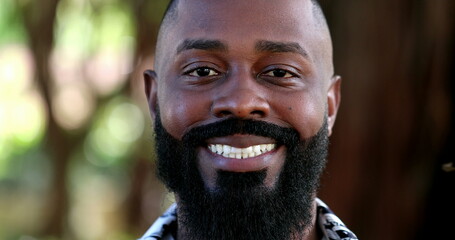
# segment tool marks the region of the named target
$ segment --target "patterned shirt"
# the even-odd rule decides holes
[[[323,236],[321,240],[358,240],[355,234],[347,228],[344,224],[330,209],[326,204],[316,197],[317,209],[317,226]],[[173,204],[163,215],[158,218],[155,222],[148,230],[140,240],[175,240],[174,236],[176,235],[177,217],[176,211],[177,205]]]

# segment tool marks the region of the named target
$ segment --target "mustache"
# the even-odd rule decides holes
[[[299,134],[296,129],[290,128],[282,127],[275,124],[263,121],[249,119],[229,118],[217,122],[193,128],[183,136],[182,141],[192,147],[205,146],[207,139],[211,138],[228,136],[236,134],[255,135],[274,139],[278,145],[285,145],[287,146],[297,142],[300,140]]]

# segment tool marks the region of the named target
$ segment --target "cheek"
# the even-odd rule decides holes
[[[209,113],[210,106],[209,102],[203,94],[193,94],[174,90],[171,92],[164,91],[162,95],[159,95],[159,105],[162,123],[165,128],[174,138],[181,139],[184,134],[191,128],[203,120]]]
[[[325,112],[326,101],[323,100],[322,97],[317,94],[308,94],[310,93],[302,94],[300,93],[296,94],[291,94],[286,97],[288,98],[281,98],[287,101],[282,101],[277,107],[280,116],[287,116],[284,120],[299,132],[301,139],[307,139],[315,135],[319,131],[323,124]]]

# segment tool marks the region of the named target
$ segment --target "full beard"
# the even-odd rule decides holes
[[[176,194],[178,201],[178,224],[179,231],[184,231],[186,238],[198,240],[227,239],[249,240],[254,239],[272,239],[281,240],[303,235],[305,230],[312,224],[313,214],[313,203],[319,183],[320,176],[325,166],[328,149],[328,139],[327,116],[319,132],[309,139],[301,140],[297,131],[290,128],[285,128],[265,122],[252,120],[229,119],[207,125],[194,128],[184,135],[181,141],[172,137],[163,127],[158,111],[155,123],[156,147],[158,158],[158,175],[170,191]],[[273,187],[268,187],[264,185],[267,169],[255,172],[240,173],[220,171],[217,173],[216,188],[211,190],[205,185],[198,168],[197,147],[206,147],[206,140],[215,137],[228,136],[234,134],[248,134],[268,137],[274,139],[278,146],[283,144],[286,148],[286,160],[279,176]]]

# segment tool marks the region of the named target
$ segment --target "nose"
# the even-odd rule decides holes
[[[264,118],[268,116],[270,112],[270,107],[266,98],[264,98],[264,92],[259,84],[255,79],[246,77],[232,77],[232,79],[227,79],[226,83],[221,85],[212,104],[212,112],[215,117],[220,118],[236,117],[237,118],[247,119]]]

